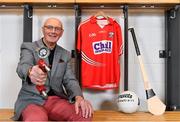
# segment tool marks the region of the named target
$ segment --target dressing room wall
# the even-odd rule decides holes
[[[164,18],[164,10],[158,9],[152,10],[136,9],[134,10],[129,10],[129,27],[134,27],[139,45],[145,64],[150,81],[153,88],[156,93],[160,98],[160,99],[164,100],[165,96],[164,87],[165,87],[164,68],[164,59],[159,59],[159,50],[163,50],[165,47],[164,31],[165,27]],[[23,41],[23,9],[0,9],[0,75],[0,108],[13,108],[16,98],[21,86],[21,81],[16,73],[16,68],[20,55],[20,46]],[[34,9],[33,14],[33,41],[40,39],[42,36],[41,30],[42,24],[45,19],[49,17],[57,17],[61,19],[64,25],[64,33],[63,37],[59,40],[58,44],[70,51],[75,49],[75,19],[74,14],[75,14],[73,9]],[[120,59],[121,61],[121,74],[120,89],[116,91],[112,90],[103,91],[91,90],[83,89],[83,93],[86,99],[92,102],[92,104],[95,110],[102,109],[117,110],[116,99],[119,93],[123,91],[124,80],[123,75],[123,69],[124,55],[122,55]],[[132,38],[129,32],[129,90],[134,91],[138,95],[140,99],[141,105],[139,110],[146,111],[147,109],[146,105],[146,101],[142,77],[132,41]],[[104,13],[110,16],[115,18],[121,26],[123,33],[124,25],[124,20],[123,13],[121,9],[104,9]],[[82,21],[85,20],[92,15],[96,13],[100,9],[82,9]]]

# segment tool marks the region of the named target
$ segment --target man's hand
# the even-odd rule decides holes
[[[28,75],[31,80],[32,83],[36,85],[44,85],[47,78],[47,73],[46,73],[41,70],[42,69],[38,67],[40,66],[37,65],[33,66],[33,67],[29,69],[29,74]]]
[[[76,96],[75,99],[75,110],[77,115],[79,113],[79,109],[83,110],[82,111],[82,116],[86,118],[91,117],[92,116],[94,111],[93,110],[92,106],[89,101],[85,100],[84,98],[80,96]]]

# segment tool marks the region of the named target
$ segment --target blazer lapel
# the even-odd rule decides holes
[[[38,45],[36,50],[40,49],[40,48],[45,46],[42,41],[42,39],[41,39],[38,41],[37,42]],[[43,60],[46,62],[47,66],[49,66],[49,62],[48,57]],[[50,77],[50,72],[47,72],[48,76],[49,79]],[[38,56],[37,54],[38,59],[40,59]],[[37,53],[37,52],[36,51],[36,53]]]
[[[51,70],[52,68],[51,73],[51,78],[53,76],[56,70],[57,65],[59,62],[60,56],[61,58],[61,53],[59,52],[61,52],[59,47],[58,46],[57,44],[54,54],[54,55],[52,67]]]

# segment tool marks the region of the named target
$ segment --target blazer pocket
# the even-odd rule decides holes
[[[64,60],[62,59],[60,59],[58,63],[64,63]]]
[[[56,71],[57,75],[56,73],[57,77],[59,76],[62,76],[64,74],[66,67],[66,63],[64,62],[60,62],[62,63],[58,63],[57,66]]]

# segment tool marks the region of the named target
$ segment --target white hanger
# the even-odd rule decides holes
[[[108,19],[108,17],[103,11],[99,11],[94,15],[97,19],[101,19],[104,18]]]

